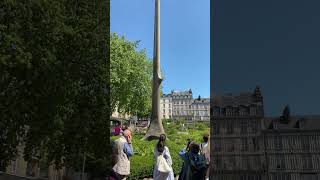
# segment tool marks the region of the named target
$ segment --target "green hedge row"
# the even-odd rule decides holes
[[[178,153],[183,147],[184,149],[188,138],[192,139],[193,141],[200,142],[202,141],[202,135],[209,133],[209,127],[202,124],[197,124],[190,129],[178,131],[181,129],[181,123],[178,124],[174,123],[170,123],[164,122],[164,126],[168,139],[166,143],[168,147],[172,158],[174,174],[177,175],[179,174],[183,163],[181,159],[178,154]],[[132,142],[134,150],[134,156],[130,159],[131,165],[131,174],[126,178],[129,180],[137,180],[142,179],[148,177],[152,177],[153,172],[153,168],[155,161],[154,154],[154,148],[157,142],[158,141],[146,141],[142,140],[143,135],[139,135],[135,134],[133,137],[133,142]],[[113,140],[119,137],[112,137]]]

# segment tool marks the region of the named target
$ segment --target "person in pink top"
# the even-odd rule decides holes
[[[116,136],[120,135],[121,131],[121,127],[119,123],[113,128],[113,135]]]

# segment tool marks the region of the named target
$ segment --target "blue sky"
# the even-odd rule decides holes
[[[198,1],[192,0],[161,0],[161,31],[160,29],[161,40],[160,58],[161,68],[165,78],[163,82],[163,87],[164,93],[168,93],[172,90],[187,90],[191,87],[195,98],[199,95],[206,97],[210,97],[210,6],[210,0],[202,0]],[[111,25],[110,30],[124,36],[131,41],[141,40],[139,48],[143,48],[147,50],[147,55],[152,59],[153,48],[154,0],[111,0]]]
[[[213,80],[216,93],[252,91],[256,85],[260,85],[264,99],[265,111],[267,115],[278,116],[282,111],[285,105],[289,103],[292,114],[319,114],[320,90],[320,83],[319,79],[320,75],[320,13],[319,9],[320,5],[320,0],[310,0],[306,1],[296,0],[216,0],[214,6],[214,43],[214,78]]]

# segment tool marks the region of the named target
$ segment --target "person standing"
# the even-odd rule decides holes
[[[183,159],[184,165],[183,172],[181,173],[181,177],[179,177],[179,180],[205,180],[206,167],[205,162],[205,158],[199,153],[200,151],[200,146],[196,143],[192,142],[189,146],[190,149],[189,152],[186,152],[185,149],[184,149],[179,152],[179,156]]]
[[[125,180],[126,178],[130,173],[130,158],[133,154],[132,138],[131,131],[128,129],[126,129],[120,137],[121,138],[117,139],[114,143],[113,150],[113,155],[115,160],[114,165],[112,169],[122,180]]]
[[[206,169],[206,180],[209,180],[209,173],[210,157],[210,148],[209,139],[209,135],[204,135],[203,137],[203,141],[205,142],[201,143],[200,149],[201,147],[201,154],[205,157]]]
[[[120,135],[121,131],[121,128],[120,123],[117,123],[115,127],[113,129],[113,135],[116,136]]]
[[[172,161],[169,149],[165,144],[166,138],[165,134],[161,134],[163,135],[160,135],[159,140],[155,147],[154,152],[154,154],[156,162],[154,166],[153,176],[153,180],[174,180],[174,175],[172,167]],[[170,169],[170,171],[168,172],[163,172],[159,171],[158,162],[157,162],[159,159],[159,156],[161,156],[165,159],[165,164],[166,162]],[[162,157],[160,157],[161,159]]]

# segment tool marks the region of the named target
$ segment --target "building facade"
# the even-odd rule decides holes
[[[128,119],[133,116],[127,113],[119,113],[118,108],[116,108],[114,112],[113,111],[111,117],[116,118],[121,118]]]
[[[15,160],[10,161],[10,163],[6,169],[6,174],[11,175],[14,180],[14,176],[21,177],[27,177],[31,179],[39,179],[58,180],[62,180],[62,176],[64,175],[64,168],[60,169],[62,170],[58,170],[52,165],[48,166],[46,163],[42,163],[37,159],[35,158],[31,161],[25,161],[23,156],[24,150],[24,145],[22,144],[17,147],[17,156]]]
[[[275,180],[279,179],[284,180],[320,180],[320,116],[294,116],[287,119],[282,117],[278,118],[268,118],[265,122],[265,130],[263,130],[265,145],[266,159],[268,163],[267,169],[269,180]]]
[[[201,98],[200,96],[196,99],[194,99],[191,105],[192,115],[192,120],[199,121],[209,121],[210,119],[210,99],[208,98]]]
[[[251,93],[244,93],[234,96],[230,94],[228,95],[214,97],[211,108],[211,147],[212,151],[211,155],[212,163],[211,170],[212,178],[216,180],[320,180],[320,116],[295,116],[291,117],[287,108],[285,108],[283,115],[275,118],[270,118],[264,117],[263,100],[259,86]]]
[[[172,117],[172,96],[169,94],[166,94],[162,95],[162,96],[160,100],[161,117],[161,118],[166,119],[171,119]]]
[[[264,154],[263,149],[261,149],[262,144],[261,139],[262,136],[261,131],[261,126],[264,114],[263,107],[263,100],[259,88],[256,88],[253,93],[242,93],[239,95],[234,96],[230,94],[222,96],[216,96],[213,98],[212,105],[211,134],[211,146],[212,171],[213,179],[220,180],[261,180],[265,169]]]
[[[210,99],[208,98],[201,98],[200,95],[197,99],[193,99],[193,96],[191,88],[190,90],[184,91],[174,91],[172,90],[170,94],[165,94],[161,96],[160,103],[161,117],[164,119],[175,119],[173,120],[183,119],[190,122],[195,121],[210,121]]]
[[[193,99],[192,91],[191,89],[187,91],[173,91],[171,92],[173,108],[173,112],[172,115],[173,119],[184,119],[188,121],[191,121],[192,119],[192,115],[191,106]]]

